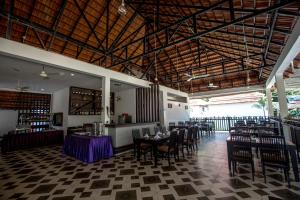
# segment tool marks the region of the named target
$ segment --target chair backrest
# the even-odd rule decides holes
[[[260,134],[265,135],[278,135],[278,131],[276,131],[276,128],[264,126],[259,127],[257,129],[259,134],[262,135]]]
[[[244,121],[245,120],[237,120],[235,124],[235,126],[245,126],[246,125]]]
[[[243,159],[244,160],[252,160],[252,149],[251,136],[249,135],[241,134],[237,133],[233,133],[230,135],[230,139],[232,144],[231,154],[230,156],[238,157]]]
[[[192,136],[194,140],[197,140],[198,138],[198,127],[197,126],[193,126],[192,128],[193,136]]]
[[[150,135],[150,128],[146,127],[148,128],[142,128],[142,132],[143,136],[147,135],[145,134]]]
[[[161,131],[162,133],[166,133],[167,131],[166,127],[165,126],[161,126]]]
[[[182,145],[184,142],[185,133],[185,129],[180,129],[179,131],[177,143],[179,144],[177,145]]]
[[[140,130],[138,129],[132,129],[132,137],[134,141],[136,138],[140,138],[141,137],[140,132]]]
[[[177,139],[178,141],[177,135],[177,131],[172,131],[170,135],[169,142],[169,148],[175,148],[177,145]]]
[[[278,162],[276,161],[284,162],[288,162],[288,154],[286,146],[286,142],[284,136],[271,135],[261,134],[259,138],[260,140],[260,148],[262,162],[263,161],[267,160],[269,162]]]
[[[249,135],[250,134],[249,127],[243,126],[236,126],[235,129],[235,133],[244,134]]]
[[[182,121],[178,121],[178,126],[184,126],[184,122]]]
[[[193,137],[193,127],[189,127],[191,128],[188,128],[187,136],[187,140],[190,141],[192,141]]]
[[[169,126],[175,126],[175,122],[169,122]]]
[[[156,133],[162,131],[159,129],[161,128],[156,126],[155,125],[154,130],[155,135]]]

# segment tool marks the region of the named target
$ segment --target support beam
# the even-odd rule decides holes
[[[274,115],[274,109],[272,101],[272,92],[270,88],[267,88],[266,91],[267,102],[268,114],[269,117],[273,117]]]
[[[277,10],[273,11],[273,13],[271,19],[271,24],[268,37],[264,52],[264,56],[263,59],[265,63],[269,49],[270,43],[270,42],[272,39],[273,31],[276,23],[277,15]],[[259,79],[260,79],[263,71],[263,67],[260,71]]]
[[[75,22],[70,33],[66,36],[70,38],[71,37],[72,37],[73,34],[76,29],[77,26],[82,16],[80,14],[75,21]],[[60,53],[61,53],[62,55],[65,50],[67,46],[67,42],[65,40],[64,45]],[[83,13],[87,7],[90,0],[87,0],[84,5],[82,11],[83,9]]]
[[[222,24],[212,28],[211,29],[196,33],[192,34],[188,37],[182,39],[178,39],[175,41],[169,42],[171,43],[146,51],[143,55],[143,53],[127,59],[131,60],[145,56],[151,53],[153,53],[162,49],[168,48],[177,44],[183,43],[187,41],[198,39],[208,34],[235,24],[249,19],[265,13],[267,12],[271,12],[286,6],[296,1],[294,0],[289,0],[287,1],[283,1],[277,4],[275,4],[267,8],[261,9],[251,14],[246,15],[242,17],[236,18],[235,20],[228,22],[226,22]],[[198,12],[192,15],[188,16],[187,15],[184,19],[178,20],[178,22],[169,26],[170,27],[165,27],[164,29],[154,32],[145,36],[146,37],[154,36],[162,31],[173,26],[178,26],[178,24],[191,19],[195,15],[199,15],[199,14],[207,12],[207,9],[206,11]],[[219,5],[223,3],[226,1],[222,1],[215,4],[210,7],[212,9],[215,7],[221,6]],[[143,39],[138,39],[133,42],[133,43],[126,45],[127,46],[137,42],[141,42]],[[126,62],[124,61],[120,63],[117,64],[121,64]],[[125,46],[121,47],[125,49]],[[114,50],[117,51],[118,49]]]
[[[62,16],[67,3],[67,0],[62,0],[62,2],[59,10],[55,20],[54,21],[54,22],[51,29],[55,30],[54,31],[54,34],[51,39],[47,50],[50,50],[52,46],[53,42],[54,41],[57,30],[60,20]],[[47,42],[48,41],[48,37],[46,41]],[[45,47],[48,44],[46,43]]]
[[[278,97],[279,106],[280,110],[280,115],[281,119],[284,119],[288,114],[288,109],[286,95],[285,87],[285,83],[283,77],[284,76],[281,74],[276,75],[276,85]]]
[[[15,2],[14,0],[10,0],[9,3],[9,11],[7,23],[6,36],[7,39],[10,39],[11,38],[12,26],[12,20],[11,18],[14,14],[14,2]]]

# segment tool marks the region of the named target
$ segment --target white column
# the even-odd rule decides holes
[[[272,102],[272,93],[270,88],[267,88],[266,91],[267,102],[268,112],[268,116],[274,116],[274,110]]]
[[[278,74],[277,76],[276,74],[276,84],[278,96],[278,100],[279,104],[280,112],[281,119],[285,118],[288,114],[288,108],[286,96],[285,89],[285,85],[284,81],[283,76],[282,74]]]
[[[102,105],[101,122],[105,124],[110,123],[110,77],[103,77],[102,80]],[[107,136],[108,132],[108,130],[106,127],[105,129],[105,133]]]
[[[167,115],[166,115],[168,103],[167,100],[167,91],[165,90],[161,90],[161,95],[162,93],[160,103],[161,103],[160,108],[160,121],[161,125],[163,125],[167,127],[168,126]]]
[[[288,114],[288,108],[286,96],[285,89],[285,84],[282,73],[278,75],[276,75],[276,84],[278,96],[279,107],[280,111],[280,115],[281,119],[284,119]],[[286,140],[291,140],[290,130],[288,126],[283,125],[283,132]]]

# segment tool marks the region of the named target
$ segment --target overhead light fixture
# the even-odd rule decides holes
[[[118,8],[118,13],[121,15],[126,15],[127,13],[127,9],[126,9],[124,0],[122,0],[121,4]]]
[[[73,73],[71,73],[70,76],[75,76],[75,74]]]
[[[40,74],[41,77],[46,77],[44,78],[48,77],[48,76],[44,69],[43,69]]]
[[[41,91],[44,91],[46,89],[41,88]]]

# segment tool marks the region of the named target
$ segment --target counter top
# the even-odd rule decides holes
[[[153,124],[160,123],[158,122],[151,122],[147,123],[135,123],[119,124],[105,124],[105,127],[112,128],[127,127],[135,126],[139,126]]]

